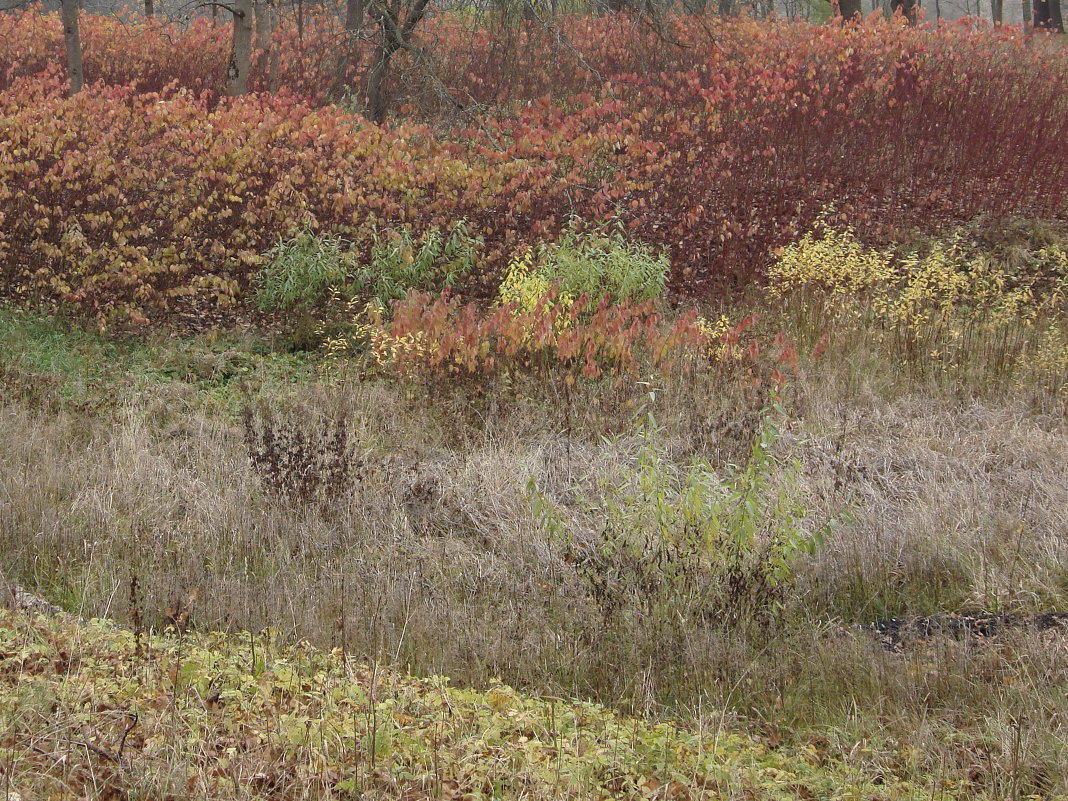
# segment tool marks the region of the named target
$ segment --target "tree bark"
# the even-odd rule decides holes
[[[273,46],[273,38],[277,22],[274,10],[274,0],[255,0],[255,39],[254,48],[259,50],[263,53],[262,62],[266,77],[266,85],[271,92],[276,90],[276,56]]]
[[[251,64],[253,24],[253,0],[234,0],[233,11],[233,29],[231,53],[228,68],[228,95],[233,96],[244,95],[247,91],[248,76]]]
[[[347,36],[347,40],[337,64],[334,82],[334,94],[347,93],[351,88],[349,82],[350,71],[358,56],[358,40],[363,30],[366,21],[367,5],[367,0],[346,0],[344,24]]]
[[[368,115],[373,122],[380,123],[384,122],[388,111],[389,100],[387,95],[386,82],[388,76],[389,62],[396,51],[400,48],[400,44],[392,41],[387,41],[384,34],[384,41],[376,47],[371,69],[368,78],[367,95]]]
[[[1060,0],[1034,0],[1033,7],[1033,28],[1039,30],[1054,31],[1058,33],[1064,33],[1063,20],[1060,5]]]
[[[839,0],[837,4],[838,12],[843,19],[847,20],[853,20],[862,16],[861,0]]]
[[[364,24],[366,9],[366,0],[346,0],[346,5],[345,28],[348,33],[353,36],[358,35],[362,30]]]
[[[1003,0],[991,0],[992,23],[998,28],[1003,25]]]
[[[61,9],[61,15],[64,32],[64,38],[66,54],[68,76],[70,84],[70,93],[75,94],[82,90],[84,81],[83,60],[80,39],[78,12],[79,6],[79,0],[62,0]]]
[[[254,0],[255,38],[255,49],[266,51],[270,49],[270,40],[274,27],[271,0]]]
[[[153,0],[145,0],[145,5],[144,3],[146,17],[152,17],[154,14],[154,4]]]
[[[415,0],[408,8],[407,15],[402,21],[400,17],[400,0],[396,0],[387,6],[383,5],[378,7],[377,14],[382,37],[375,50],[367,85],[367,98],[368,116],[373,122],[380,123],[384,122],[388,113],[389,101],[387,80],[391,58],[408,44],[414,30],[424,16],[429,5],[429,0]]]

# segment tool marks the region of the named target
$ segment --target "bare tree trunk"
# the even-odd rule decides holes
[[[346,30],[349,34],[354,36],[359,34],[363,28],[366,10],[366,0],[346,0],[346,7],[345,26]]]
[[[152,17],[154,14],[154,4],[153,0],[145,0],[145,5],[144,3],[146,17]]]
[[[244,95],[247,91],[248,76],[251,64],[253,24],[253,0],[234,0],[233,11],[233,30],[231,54],[228,66],[228,95],[233,96]]]
[[[992,23],[998,28],[1003,25],[1003,0],[991,0]]]
[[[270,50],[270,38],[273,30],[272,7],[272,0],[254,0],[255,37],[254,48],[260,50]]]
[[[1034,0],[1033,7],[1033,27],[1037,30],[1053,31],[1064,34],[1063,22],[1060,5],[1060,0]]]
[[[1034,0],[1032,10],[1032,24],[1035,30],[1048,29],[1050,26],[1051,14],[1048,0]]]
[[[401,0],[396,0],[387,6],[383,5],[376,8],[382,38],[375,50],[367,85],[367,100],[368,114],[371,120],[377,123],[384,122],[388,111],[389,99],[387,91],[387,83],[390,61],[397,52],[408,44],[414,30],[425,14],[429,5],[429,0],[414,0],[408,8],[406,17],[402,20],[400,15],[401,7]]]
[[[837,5],[837,10],[841,17],[846,20],[852,20],[857,18],[863,16],[862,11],[861,0],[838,0]]]
[[[401,44],[385,40],[376,47],[371,69],[368,77],[367,98],[368,114],[371,120],[377,123],[381,123],[385,121],[389,103],[386,90],[386,80],[388,76],[389,62],[393,55],[399,48]]]
[[[350,69],[355,63],[359,53],[358,46],[358,40],[365,25],[368,0],[346,0],[345,17],[344,23],[347,35],[347,40],[342,54],[337,63],[337,69],[334,82],[334,93],[339,94],[348,91]]]
[[[276,87],[276,59],[273,44],[274,32],[277,24],[274,9],[274,0],[255,0],[255,40],[254,47],[263,53],[262,62],[266,77],[266,85],[270,91],[274,91]]]
[[[61,9],[61,15],[64,32],[64,38],[66,54],[68,76],[70,84],[70,93],[75,94],[82,90],[84,81],[83,60],[80,39],[78,12],[79,0],[62,0]]]

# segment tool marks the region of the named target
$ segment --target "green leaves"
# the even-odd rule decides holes
[[[537,270],[551,284],[557,281],[562,292],[575,297],[585,294],[597,301],[607,293],[615,300],[645,301],[659,298],[664,290],[670,265],[666,256],[642,244],[629,241],[626,237],[623,226],[619,221],[600,230],[582,231],[577,220],[572,220],[572,225],[556,243],[541,245],[538,250]]]
[[[43,801],[72,797],[196,797],[218,799],[330,798],[483,799],[634,799],[714,799],[741,792],[772,801],[801,797],[866,798],[882,792],[901,800],[929,798],[930,789],[899,782],[886,770],[871,780],[839,760],[815,755],[804,746],[771,748],[756,739],[689,726],[622,717],[596,704],[573,700],[535,698],[498,683],[482,689],[453,688],[441,677],[420,678],[347,662],[339,653],[325,654],[304,646],[279,646],[275,637],[196,633],[151,638],[140,655],[130,634],[100,621],[86,623],[72,618],[31,618],[2,608],[0,612],[0,713],[4,721],[3,761],[8,791]],[[256,675],[249,671],[253,652],[262,656],[266,669]]]
[[[384,308],[389,308],[394,301],[401,300],[412,290],[438,292],[456,287],[471,274],[484,250],[485,244],[481,237],[473,235],[466,220],[460,220],[444,231],[435,227],[421,236],[414,235],[408,227],[386,232],[375,232],[369,262],[356,271],[353,287],[356,294],[372,297]]]
[[[592,518],[593,541],[576,530],[566,533],[571,559],[607,618],[638,608],[651,618],[718,618],[734,622],[765,621],[779,608],[784,591],[792,581],[798,558],[816,551],[829,526],[812,526],[797,487],[799,465],[782,462],[774,453],[781,434],[776,421],[785,414],[777,404],[766,409],[745,464],[717,470],[706,460],[696,459],[683,469],[668,460],[655,421],[651,417],[637,428],[641,443],[633,466],[605,484],[597,495],[580,495],[582,514]],[[558,539],[567,526],[548,500],[533,484],[530,489],[535,516],[547,532]]]
[[[264,311],[290,310],[314,306],[323,299],[331,288],[336,287],[348,279],[353,271],[353,256],[346,251],[346,245],[338,238],[318,236],[309,231],[304,231],[288,240],[282,240],[264,257],[267,263],[259,278],[259,286],[254,299],[257,306]]]

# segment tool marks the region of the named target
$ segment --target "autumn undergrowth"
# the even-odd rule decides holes
[[[55,66],[62,62],[58,20],[33,9],[0,19],[0,150],[16,155],[0,164],[0,298],[50,298],[116,326],[233,313],[261,283],[263,270],[306,234],[350,247],[359,264],[422,248],[462,220],[476,239],[478,268],[424,277],[487,301],[519,252],[555,246],[563,277],[574,249],[566,237],[577,221],[586,231],[610,224],[652,259],[666,257],[671,297],[703,299],[758,286],[774,254],[807,232],[833,202],[835,226],[851,225],[864,243],[885,247],[905,228],[936,237],[949,225],[983,216],[1000,223],[1017,216],[1065,219],[1066,163],[1054,146],[1068,133],[1068,106],[1061,81],[1066,53],[1041,37],[964,25],[917,29],[871,18],[862,25],[807,25],[671,14],[651,28],[639,16],[567,17],[564,40],[539,24],[517,25],[512,41],[491,25],[441,14],[426,22],[424,42],[397,53],[396,116],[384,127],[368,123],[358,110],[325,102],[344,88],[364,85],[375,37],[348,37],[323,14],[312,14],[302,35],[283,22],[272,45],[277,84],[263,59],[256,65],[252,96],[221,99],[227,37],[204,19],[186,29],[157,20],[86,18],[86,90],[71,98]],[[405,61],[415,53],[433,53],[436,75]],[[388,282],[372,291],[392,297],[398,285]]]
[[[688,313],[655,302],[614,333],[544,273],[551,260],[520,256],[495,302],[472,307],[411,295],[380,318],[379,335],[412,345],[376,349],[364,305],[373,291],[346,273],[339,317],[348,347],[295,352],[287,327],[130,337],[25,308],[0,309],[0,556],[4,576],[85,617],[105,616],[144,636],[145,656],[128,634],[5,618],[3,651],[22,679],[4,696],[5,756],[29,797],[92,777],[153,796],[188,781],[223,798],[235,782],[268,796],[304,776],[306,794],[478,795],[691,797],[755,787],[765,794],[842,794],[868,786],[868,797],[929,797],[931,789],[958,798],[1056,797],[1067,793],[1063,639],[1022,629],[991,642],[935,640],[892,654],[850,624],[960,610],[1018,614],[1067,609],[1065,362],[1038,362],[1044,333],[1064,326],[1059,228],[1016,230],[968,229],[883,250],[820,226],[779,255],[768,290]],[[601,746],[550,744],[554,698],[585,699],[674,727],[648,729],[680,759],[675,768],[634,759],[614,733]],[[742,750],[719,785],[703,783],[694,733]],[[484,744],[509,751],[512,785],[475,757]],[[58,663],[68,681],[58,708],[36,705]],[[911,343],[934,325],[950,359]],[[534,728],[497,729],[512,708]],[[278,693],[290,707],[267,711],[257,699]],[[594,342],[593,356],[568,357],[573,342]],[[374,702],[371,672],[394,688]],[[413,699],[444,692],[434,712]],[[594,752],[618,755],[591,768]],[[77,757],[57,759],[73,738]],[[147,639],[170,625],[171,640]],[[248,721],[232,734],[229,715]]]
[[[383,667],[352,662],[336,649],[328,653],[282,643],[276,631],[245,636],[173,631],[162,637],[113,628],[106,621],[32,619],[0,609],[0,746],[7,797],[50,799],[74,796],[104,798],[402,799],[708,799],[753,792],[766,799],[884,797],[923,799],[935,788],[946,794],[966,789],[966,782],[933,775],[913,780],[836,749],[816,735],[790,746],[770,737],[755,738],[732,733],[714,721],[671,723],[629,718],[587,701],[522,694],[496,678],[480,690],[455,686],[442,676],[418,678]]]
[[[42,798],[639,798],[1068,799],[1068,685],[1064,633],[1019,626],[992,638],[922,637],[893,653],[857,624],[938,614],[997,613],[1015,620],[1068,607],[1068,241],[1065,160],[1054,146],[1068,131],[1063,49],[1008,27],[784,24],[696,15],[561,16],[568,32],[523,22],[506,31],[464,14],[433,14],[396,58],[395,117],[378,127],[360,114],[374,37],[343,35],[324,13],[281,24],[252,69],[252,96],[221,97],[229,41],[219,26],[83,15],[87,88],[70,97],[59,74],[60,26],[37,9],[0,16],[0,152],[0,340],[0,599],[17,583],[66,610],[50,621],[0,610],[0,786],[6,801]]]

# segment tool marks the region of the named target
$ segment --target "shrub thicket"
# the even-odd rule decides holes
[[[61,299],[100,314],[123,308],[140,317],[193,299],[230,301],[243,296],[271,246],[305,229],[353,242],[359,263],[369,263],[376,230],[445,230],[461,218],[485,244],[485,258],[458,289],[489,296],[515,253],[558,238],[573,215],[589,221],[618,218],[629,241],[669,255],[673,291],[700,296],[725,283],[742,286],[760,277],[775,250],[795,240],[831,201],[838,204],[834,224],[851,223],[864,241],[881,241],[905,227],[929,230],[978,215],[1063,216],[1068,189],[1068,162],[1051,143],[1068,139],[1068,106],[1061,83],[1065,54],[1004,34],[956,28],[917,31],[886,24],[852,26],[758,25],[750,21],[716,24],[717,47],[709,48],[699,20],[673,19],[673,34],[690,48],[660,47],[656,55],[637,28],[617,22],[575,21],[571,41],[586,66],[548,57],[550,42],[533,37],[510,62],[487,57],[479,69],[459,55],[462,25],[441,21],[440,74],[491,109],[455,127],[406,124],[380,129],[337,107],[318,108],[334,72],[308,67],[308,55],[282,35],[271,51],[281,64],[277,86],[291,91],[222,101],[201,91],[214,73],[218,33],[198,25],[175,39],[187,59],[186,72],[161,66],[168,47],[141,60],[116,60],[104,83],[70,99],[50,68],[56,34],[38,15],[24,14],[3,21],[8,36],[0,47],[0,150],[13,156],[0,162],[0,284]],[[128,27],[87,21],[87,73],[93,78],[95,58],[126,41]],[[515,77],[531,53],[543,57],[537,77]],[[483,30],[471,38],[476,53],[491,40]],[[151,39],[152,23],[129,23]],[[211,63],[194,77],[192,65]]]

